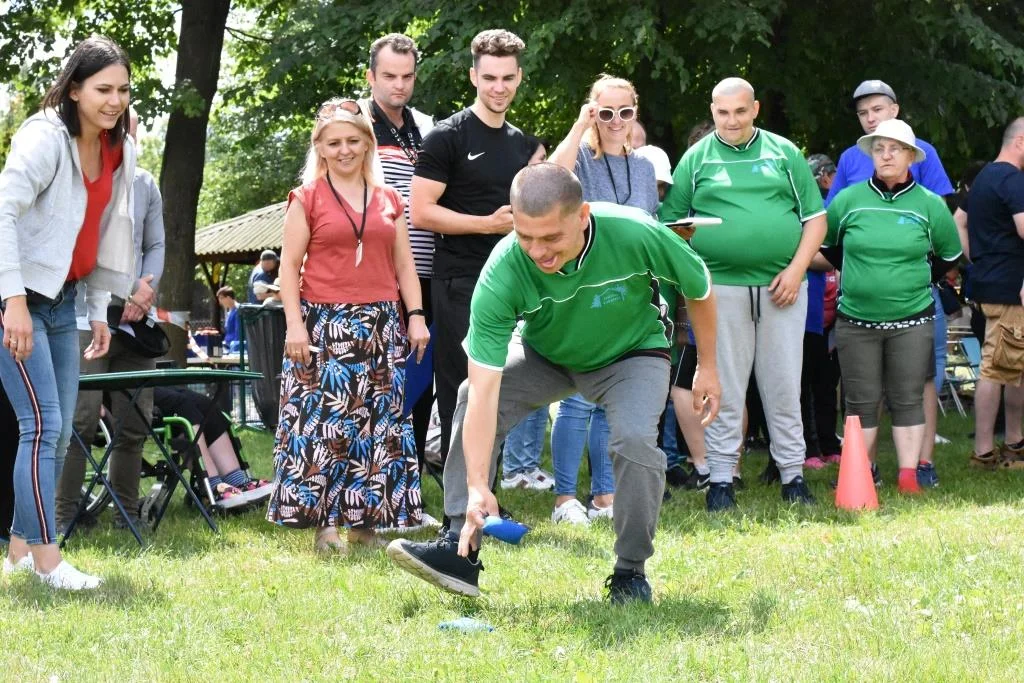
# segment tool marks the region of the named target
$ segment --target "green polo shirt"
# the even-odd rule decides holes
[[[694,144],[682,157],[673,174],[673,183],[659,211],[660,218],[667,222],[688,216],[719,217],[722,225],[698,228],[690,244],[707,264],[716,284],[752,286],[766,285],[791,262],[801,238],[803,223],[824,213],[820,192],[807,163],[797,147],[786,138],[756,128],[753,137],[742,146],[730,145],[714,133]]]
[[[520,247],[514,232],[504,237],[492,252],[481,273],[472,298],[469,331],[463,345],[471,362],[490,369],[502,371],[517,318],[523,319],[522,336],[525,343],[550,362],[574,372],[586,372],[602,368],[634,352],[659,351],[668,356],[670,326],[659,294],[660,280],[672,286],[691,299],[704,299],[710,294],[710,276],[703,262],[682,239],[641,210],[595,201],[591,205],[591,220],[581,255],[559,273],[547,274],[540,270]]]
[[[902,320],[926,310],[933,301],[930,289],[931,271],[928,255],[931,251],[944,260],[954,260],[962,253],[954,221],[943,199],[915,182],[893,194],[875,185],[873,178],[847,187],[837,195],[828,207],[828,231],[823,246],[843,245],[841,288],[838,309],[844,316],[871,322],[885,322]]]

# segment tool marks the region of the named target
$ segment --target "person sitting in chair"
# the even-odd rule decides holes
[[[228,509],[251,503],[265,501],[271,494],[274,485],[263,479],[253,479],[243,467],[230,430],[230,424],[221,411],[212,406],[212,401],[204,395],[182,388],[154,388],[154,405],[163,417],[175,415],[188,420],[196,430],[202,429],[197,444],[201,454],[215,506]]]

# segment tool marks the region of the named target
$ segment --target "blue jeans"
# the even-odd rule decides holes
[[[551,444],[553,466],[556,483],[555,495],[575,495],[578,474],[583,454],[584,445],[588,444],[591,469],[591,494],[595,496],[615,493],[614,475],[608,449],[609,429],[604,410],[587,401],[579,393],[561,401],[552,427]]]
[[[667,401],[666,408],[663,414],[663,421],[661,437],[661,446],[666,455],[668,468],[675,466],[681,466],[685,460],[678,449],[677,434],[677,420],[675,414],[673,401],[670,397]]]
[[[935,303],[934,336],[935,370],[935,376],[934,380],[937,393],[942,391],[947,358],[947,322],[937,287],[931,286],[932,296]]]
[[[11,533],[32,545],[56,543],[54,511],[56,483],[59,479],[71,433],[78,390],[79,366],[79,345],[75,314],[75,287],[67,284],[53,301],[36,294],[30,295],[28,306],[33,326],[33,349],[29,359],[17,363],[6,349],[0,350],[0,379],[18,418],[20,435],[14,473],[15,509]]]
[[[502,467],[504,476],[509,476],[518,472],[529,472],[539,467],[545,438],[548,419],[548,407],[544,406],[531,413],[507,434],[504,444]]]

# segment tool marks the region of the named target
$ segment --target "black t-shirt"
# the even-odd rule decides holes
[[[972,184],[964,207],[967,212],[970,255],[972,262],[970,273],[970,295],[976,302],[995,304],[1020,304],[1019,294],[1024,276],[1024,241],[1017,232],[1013,216],[1024,212],[1024,173],[1008,162],[995,162],[985,165]]]
[[[517,172],[527,165],[531,151],[522,131],[506,122],[499,128],[488,127],[468,108],[439,123],[426,137],[416,167],[414,175],[447,184],[438,202],[440,206],[462,214],[481,216],[489,215],[508,203],[511,183]],[[435,236],[433,278],[478,277],[484,263],[502,235],[471,234],[467,235],[443,235],[439,233]]]

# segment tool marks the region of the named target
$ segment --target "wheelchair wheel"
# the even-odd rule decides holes
[[[110,443],[114,427],[113,422],[109,414],[104,411],[101,415],[92,447],[105,451]],[[109,493],[102,485],[97,484],[93,489],[86,506],[86,512],[91,515],[97,515],[112,502]],[[92,480],[90,474],[87,470],[86,479],[82,488],[83,497],[88,489],[88,482]],[[108,468],[104,468],[104,475],[108,475]]]

